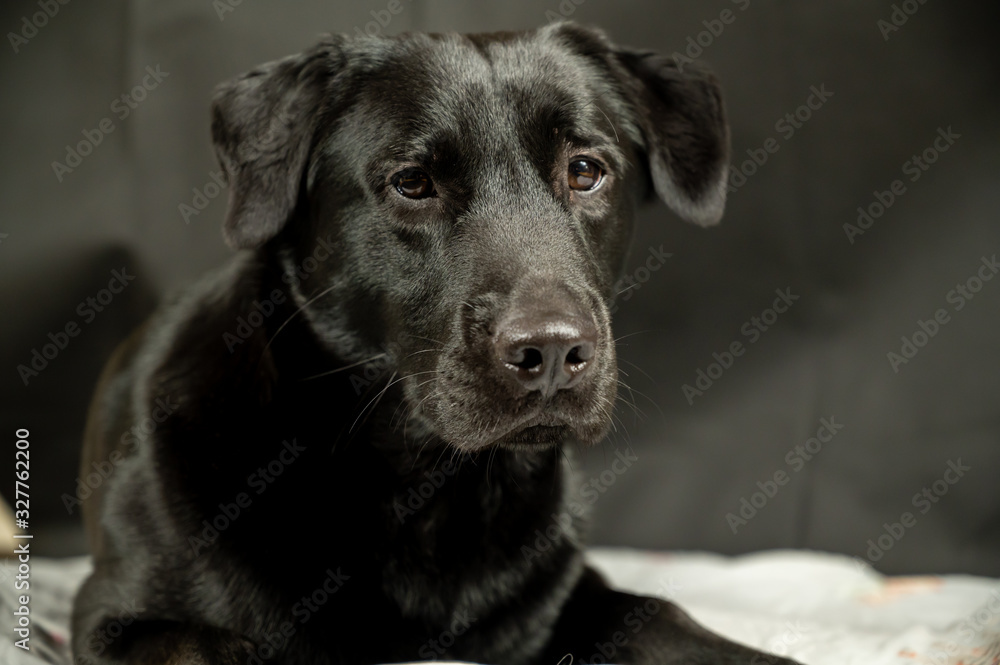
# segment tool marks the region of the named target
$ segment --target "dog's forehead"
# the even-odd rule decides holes
[[[574,50],[570,45],[540,33],[498,33],[478,35],[415,35],[397,39],[371,56],[365,88],[360,94],[365,112],[381,121],[427,131],[452,128],[486,137],[512,131],[521,125],[558,112],[568,121],[595,113],[592,102],[604,89],[606,79],[592,61]]]
[[[510,36],[506,33],[472,35],[450,35],[434,38],[417,47],[424,57],[423,70],[442,86],[461,85],[476,87],[482,90],[499,92],[519,88],[533,88],[540,93],[546,90],[570,90],[588,87],[593,73],[583,58],[566,44],[534,33]]]

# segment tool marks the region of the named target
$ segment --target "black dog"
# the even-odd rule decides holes
[[[103,376],[88,425],[83,466],[112,457],[118,469],[85,508],[96,568],[76,600],[74,648],[79,663],[373,663],[444,658],[491,663],[785,663],[712,635],[672,604],[610,590],[582,561],[579,521],[565,510],[573,484],[562,449],[566,443],[596,444],[606,435],[616,397],[617,369],[608,309],[627,246],[634,203],[652,189],[684,218],[705,225],[717,223],[722,211],[729,139],[720,92],[711,75],[657,56],[616,48],[599,32],[561,23],[532,32],[363,39],[336,37],[222,85],[214,99],[212,131],[231,191],[224,237],[242,252],[231,264],[161,311],[116,352]],[[540,529],[552,537],[545,552],[526,550]]]

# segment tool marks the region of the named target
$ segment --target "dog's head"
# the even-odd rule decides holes
[[[219,87],[213,104],[213,137],[231,188],[224,236],[236,248],[258,248],[281,258],[292,293],[322,345],[346,363],[388,352],[392,375],[401,381],[411,426],[464,450],[558,442],[571,435],[588,444],[605,436],[616,398],[617,368],[608,308],[628,244],[633,204],[651,188],[684,219],[703,225],[716,224],[724,206],[728,137],[720,91],[712,76],[690,65],[682,69],[665,57],[617,48],[599,32],[563,22],[530,32],[477,35],[407,35],[391,38],[332,37],[306,52],[266,65]]]

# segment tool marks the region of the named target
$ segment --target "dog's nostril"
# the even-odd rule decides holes
[[[572,348],[568,353],[566,357],[566,363],[572,365],[579,365],[585,363],[593,358],[594,354],[594,346],[591,344],[582,344]]]
[[[506,359],[507,363],[520,369],[529,371],[538,369],[543,365],[544,361],[543,354],[539,349],[531,347],[520,347],[513,350]]]

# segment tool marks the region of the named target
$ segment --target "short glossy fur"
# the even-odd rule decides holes
[[[602,441],[616,400],[617,371],[608,308],[627,247],[634,204],[653,190],[684,218],[708,226],[722,215],[728,137],[720,91],[711,75],[690,65],[681,72],[669,59],[616,47],[597,31],[560,23],[525,33],[422,35],[364,39],[335,36],[296,56],[271,63],[220,86],[213,104],[213,137],[231,189],[225,239],[241,252],[231,263],[164,307],[115,353],[100,382],[88,423],[83,467],[110,458],[116,469],[84,507],[96,568],[75,601],[74,650],[79,663],[368,663],[445,658],[491,663],[603,662],[611,645],[618,663],[789,663],[730,643],[697,626],[672,604],[612,591],[583,564],[580,520],[563,518],[574,485],[564,449]],[[554,311],[592,327],[595,349],[580,383],[549,395],[523,388],[496,354],[497,331],[512,320]],[[581,154],[600,162],[606,175],[598,188],[583,193],[567,187],[566,163]],[[434,181],[435,196],[408,200],[393,187],[393,174],[417,165]],[[551,535],[545,551],[532,550],[539,531]],[[643,607],[646,618],[635,631],[633,610]]]

